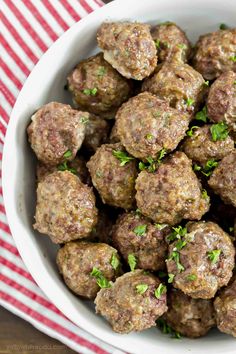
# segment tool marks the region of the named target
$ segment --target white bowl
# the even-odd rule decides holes
[[[26,127],[33,112],[42,105],[50,101],[69,102],[70,98],[63,87],[66,82],[66,77],[76,63],[97,51],[96,42],[96,30],[104,20],[113,20],[117,21],[126,19],[152,23],[161,22],[168,20],[174,21],[182,27],[193,42],[197,39],[199,35],[217,29],[221,22],[235,27],[236,4],[234,0],[136,0],[117,0],[89,15],[70,29],[45,53],[28,78],[18,98],[12,113],[6,136],[3,159],[3,188],[6,211],[11,230],[19,251],[25,263],[33,277],[50,300],[71,320],[87,331],[107,342],[130,353],[150,354],[159,353],[168,354],[205,352],[209,354],[230,353],[235,353],[235,339],[214,330],[206,337],[195,340],[186,339],[178,340],[171,339],[154,328],[140,333],[134,333],[127,335],[120,335],[113,332],[105,320],[95,314],[93,306],[80,300],[69,291],[60,278],[55,263],[55,253],[57,248],[52,244],[48,238],[37,233],[32,228],[33,219],[35,208],[35,169],[35,159],[27,142]]]

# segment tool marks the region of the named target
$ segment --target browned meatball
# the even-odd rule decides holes
[[[194,298],[210,299],[214,297],[217,290],[228,283],[231,277],[234,266],[235,249],[229,235],[222,230],[218,225],[212,222],[207,222],[201,221],[199,222],[190,222],[186,225],[187,229],[187,233],[180,239],[173,242],[169,248],[169,257],[167,261],[167,265],[168,273],[174,275],[173,286],[181,290],[186,294]]]
[[[133,98],[132,98],[121,107],[117,113],[116,118],[117,131],[122,143],[130,154],[145,161],[148,156],[156,160],[158,154],[163,148],[169,151],[174,150],[185,135],[186,130],[188,129],[189,119],[188,115],[179,112],[175,109],[168,106],[168,103],[161,100],[150,93],[144,92]]]
[[[205,165],[207,161],[212,159],[216,160],[220,160],[234,150],[234,143],[233,139],[229,136],[224,140],[213,141],[211,131],[211,125],[205,125],[193,130],[193,135],[186,138],[183,144],[182,148],[188,157],[196,162],[200,163],[201,165]]]
[[[217,326],[220,331],[231,335],[235,337],[236,337],[236,277],[234,277],[228,286],[221,291],[216,298],[214,302],[215,312],[216,310],[216,316]]]
[[[224,72],[230,70],[236,71],[236,64],[234,59],[236,51],[236,29],[229,29],[225,30],[221,30],[200,36],[195,48],[195,53],[193,59],[193,64],[196,70],[202,74],[204,78],[208,80],[212,80],[220,76]]]
[[[154,39],[157,49],[158,61],[160,62],[178,60],[176,61],[184,62],[188,61],[191,53],[191,45],[186,35],[181,28],[174,23],[170,22],[167,22],[154,26],[151,31],[152,37]]]
[[[155,296],[155,291],[161,284],[158,278],[141,270],[135,270],[135,271],[127,273],[117,279],[111,288],[100,290],[95,300],[96,308],[96,312],[105,317],[112,327],[115,332],[122,333],[128,333],[132,331],[140,331],[155,326],[155,321],[167,310],[166,301],[166,293],[164,292],[159,296]]]
[[[84,140],[83,145],[87,149],[92,152],[95,152],[99,146],[106,142],[110,128],[108,122],[105,120],[99,117],[92,114],[90,114],[89,118],[85,123],[86,128],[85,132],[85,136]]]
[[[126,22],[115,22],[111,23],[103,23],[99,29],[97,35],[98,46],[104,51],[104,57],[114,68],[120,72],[120,74],[129,79],[141,80],[150,75],[154,70],[157,64],[156,47],[150,33],[150,26],[146,24]]]
[[[92,229],[97,224],[97,210],[95,206],[95,197],[91,188],[81,182],[79,178],[70,172],[66,171],[57,171],[45,177],[42,181],[38,183],[37,192],[37,199],[35,221],[34,228],[40,232],[49,235],[54,243],[63,243],[88,236]]]
[[[32,121],[27,129],[29,141],[38,159],[42,162],[48,165],[56,165],[64,162],[73,160],[83,141],[85,133],[85,128],[82,122],[84,118],[88,117],[88,113],[75,110],[68,105],[55,102],[51,102],[41,107],[31,118]]]
[[[140,172],[136,181],[136,199],[138,207],[143,214],[158,223],[166,223],[170,225],[174,225],[178,223],[183,219],[198,220],[209,210],[209,198],[205,199],[201,193],[201,185],[192,169],[191,161],[183,152],[176,152],[163,162],[154,173],[152,173],[145,171]]]
[[[236,206],[236,152],[235,148],[229,155],[224,157],[215,169],[212,174],[208,182],[209,186],[213,189],[214,192],[220,196],[223,201],[227,204],[232,204],[235,208]]]
[[[97,241],[102,242],[107,244],[111,244],[111,232],[113,224],[113,221],[110,216],[104,209],[100,209],[98,215],[98,221],[96,225],[89,236],[89,240],[97,242]]]
[[[112,247],[104,243],[95,243],[78,241],[76,242],[70,242],[66,244],[58,251],[57,258],[57,263],[59,270],[62,275],[67,286],[76,294],[89,299],[94,299],[101,286],[109,286],[109,281],[114,281],[116,277],[121,274],[120,259],[116,250]]]
[[[99,193],[104,203],[114,206],[126,209],[130,209],[134,206],[135,196],[135,181],[137,174],[136,162],[132,157],[128,157],[128,161],[126,158],[127,154],[122,146],[118,143],[116,144],[105,144],[101,146],[91,158],[87,165],[92,179],[92,183]],[[124,160],[122,156],[125,156]]]
[[[172,328],[179,333],[185,336],[192,338],[196,338],[205,335],[215,324],[215,315],[212,300],[194,299],[186,295],[182,292],[176,289],[172,289],[168,294],[167,299],[168,310],[164,316],[167,323]]]
[[[109,138],[109,142],[112,143],[116,143],[120,142],[120,137],[117,130],[117,125],[116,120],[112,128]]]
[[[91,112],[102,116],[105,118],[113,118],[116,111],[119,106],[130,97],[132,91],[132,87],[130,82],[124,78],[103,58],[103,53],[98,54],[80,62],[68,77],[68,88],[72,93],[76,104],[80,107]]]
[[[150,220],[138,213],[133,212],[131,213],[123,213],[118,219],[112,231],[112,239],[114,244],[126,261],[128,261],[128,255],[133,254],[136,258],[137,264],[137,268],[156,271],[165,269],[165,259],[167,258],[168,248],[165,238],[170,232],[170,228],[166,225],[152,224]]]
[[[170,106],[184,112],[192,114],[196,111],[203,100],[206,92],[206,87],[205,82],[201,74],[199,73],[187,64],[175,62],[169,63],[167,62],[150,77],[145,80],[142,86],[142,91],[148,91],[157,96],[158,98],[163,99],[168,102]]]
[[[207,108],[208,116],[212,122],[218,123],[222,121],[226,122],[231,130],[236,131],[236,74],[232,71],[227,71],[220,75],[218,79],[212,84],[209,91],[209,95],[207,101]]]
[[[37,178],[37,182],[41,182],[47,175],[56,171],[66,171],[66,170],[78,176],[82,182],[86,184],[91,185],[91,180],[90,175],[86,166],[86,162],[84,158],[81,156],[76,156],[74,160],[73,161],[65,162],[56,166],[49,166],[44,164],[40,162],[37,165],[36,174]]]

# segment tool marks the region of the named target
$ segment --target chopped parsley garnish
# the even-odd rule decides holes
[[[142,295],[143,294],[147,291],[148,287],[148,285],[146,284],[140,284],[136,286],[136,289],[137,293]]]
[[[209,81],[207,80],[208,81],[204,81],[204,86],[208,86],[207,87],[209,86]]]
[[[166,41],[163,42],[163,46],[165,46],[167,48],[171,47],[170,46],[170,44]]]
[[[180,255],[178,251],[176,250],[177,251],[173,251],[170,256],[169,259],[170,260],[174,260],[176,264],[178,271],[181,272],[185,270],[185,269],[180,262]]]
[[[163,147],[159,153],[159,155],[157,159],[157,162],[160,163],[161,161],[167,153],[167,150],[164,148]]]
[[[138,207],[135,211],[136,214],[139,215],[141,214],[141,211]]]
[[[120,162],[120,166],[124,166],[127,163],[134,159],[133,157],[129,156],[126,152],[117,150],[113,150],[112,152],[113,156],[115,156]]]
[[[173,230],[167,237],[167,241],[173,241],[177,239],[181,239],[181,237],[185,236],[187,232],[187,228],[185,227],[180,226],[176,227],[172,227],[172,231]]]
[[[67,161],[66,161],[62,163],[57,166],[57,169],[60,171],[68,171],[74,174],[77,174],[77,172],[75,168],[73,168],[69,167]]]
[[[136,258],[134,254],[129,254],[128,257],[128,263],[131,270],[132,271],[134,271],[137,263]]]
[[[201,171],[202,175],[203,174],[207,177],[208,177],[212,174],[214,169],[218,166],[218,162],[213,159],[207,161],[204,167],[198,166],[200,165],[194,164],[193,167],[194,171]]]
[[[118,258],[116,254],[114,253],[113,252],[112,257],[110,262],[111,264],[113,269],[116,270],[119,266],[120,263]]]
[[[97,75],[102,77],[102,75],[103,77],[106,72],[106,68],[104,66],[100,66],[97,71]]]
[[[202,167],[196,164],[193,165],[193,170],[195,171],[199,171],[203,168]]]
[[[229,227],[229,231],[231,234],[234,230],[234,227]]]
[[[225,140],[228,136],[229,133],[227,124],[223,123],[225,122],[219,122],[221,123],[213,124],[210,128],[211,133],[212,137],[212,140],[215,142],[219,140]]]
[[[84,124],[87,124],[89,121],[89,117],[83,116],[80,118],[80,122]]]
[[[221,23],[219,27],[220,30],[224,30],[228,29],[228,26],[226,24],[222,23]]]
[[[234,62],[236,62],[236,55],[234,55],[229,58],[229,59]]]
[[[171,273],[169,273],[168,276],[168,283],[172,283],[174,279],[175,275]]]
[[[155,161],[152,157],[148,157],[146,158],[147,162],[146,163],[142,162],[139,162],[139,168],[141,171],[146,170],[149,172],[155,172],[158,166],[163,158],[167,153],[166,149],[164,148],[162,148],[159,153],[157,158]]]
[[[146,137],[147,140],[151,140],[155,137],[151,134],[147,134]]]
[[[188,107],[189,107],[193,105],[195,101],[191,98],[187,98],[185,102]]]
[[[196,114],[195,119],[200,121],[204,121],[202,122],[206,123],[208,119],[207,113],[207,109],[205,105],[204,108]]]
[[[183,43],[181,43],[177,45],[180,49],[187,49],[187,45]]]
[[[134,231],[134,232],[137,236],[141,236],[145,235],[147,227],[147,225],[145,224],[143,225],[139,225],[135,227],[133,231]]]
[[[180,333],[175,331],[168,325],[164,319],[160,318],[156,321],[156,322],[159,329],[165,334],[170,334],[173,338],[180,339],[181,337]]]
[[[90,95],[91,96],[95,96],[97,93],[98,89],[97,88],[93,88],[91,89],[85,89],[84,88],[83,93],[88,96]]]
[[[160,283],[158,287],[157,289],[156,287],[154,294],[157,299],[159,299],[162,295],[162,294],[166,293],[167,289],[167,287],[161,283]]]
[[[160,46],[160,40],[158,39],[154,41],[155,43],[156,48],[158,49]]]
[[[161,224],[155,223],[154,226],[159,230],[161,230],[169,225],[166,224]]]
[[[221,254],[221,250],[214,250],[210,251],[206,254],[208,254],[208,257],[212,263],[212,264],[216,264],[219,260],[220,254]]]
[[[91,276],[95,277],[100,288],[107,288],[111,287],[111,285],[110,281],[107,280],[99,269],[95,267],[94,266],[90,274]]]
[[[192,137],[194,133],[194,130],[200,128],[197,126],[193,126],[186,132],[187,136]]]
[[[202,193],[201,194],[203,199],[208,199],[209,197],[209,196],[207,192],[205,189],[202,189]]]
[[[197,277],[195,274],[191,274],[189,275],[185,278],[189,281],[194,281],[198,278]]]
[[[72,155],[72,151],[71,150],[67,150],[63,155],[64,158],[70,158]]]
[[[100,171],[98,170],[96,171],[96,175],[98,178],[102,178],[103,177],[103,173]]]

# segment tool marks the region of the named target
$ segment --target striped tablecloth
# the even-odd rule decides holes
[[[0,156],[2,161],[2,154],[4,139],[10,114],[19,92],[27,77],[39,59],[51,44],[65,31],[77,21],[104,4],[99,0],[0,0]],[[97,353],[101,354],[112,353],[124,353],[94,337],[71,322],[49,301],[35,282],[26,268],[18,252],[8,226],[3,203],[2,190],[0,185],[0,305],[26,320],[43,332],[59,340],[81,354]]]

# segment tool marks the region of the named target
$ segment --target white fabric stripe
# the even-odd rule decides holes
[[[15,97],[17,97],[19,93],[19,89],[17,88],[13,82],[5,73],[2,69],[1,67],[0,70],[0,76],[2,80],[2,81],[8,89],[13,95]]]
[[[25,53],[20,46],[15,40],[14,38],[1,21],[0,24],[0,31],[7,42],[12,49],[22,61],[29,70],[31,70],[32,69],[34,65],[30,59]],[[20,67],[19,70],[21,70]]]
[[[20,256],[17,256],[12,253],[6,249],[0,246],[0,255],[4,258],[11,262],[17,266],[22,268],[24,270],[28,272],[28,271],[25,266]],[[0,269],[2,266],[1,264],[1,266]]]
[[[49,1],[51,4],[56,10],[57,11],[68,26],[72,26],[74,24],[74,20],[64,7],[60,2],[60,0],[49,0]]]
[[[4,97],[1,91],[0,93],[0,100],[2,108],[6,111],[6,113],[10,115],[10,114],[12,110],[12,108],[10,104],[6,99],[5,96]]]
[[[1,228],[1,232],[0,239],[1,239],[6,242],[15,247],[15,245],[13,237],[9,234],[3,230]]]
[[[94,11],[95,9],[99,8],[99,4],[98,6],[93,0],[86,0],[86,1]]]
[[[37,58],[41,58],[40,57],[43,53],[41,49],[39,47],[36,42],[27,31],[23,26],[21,23],[9,8],[3,3],[2,10],[9,21],[16,30],[21,37],[27,44]],[[20,11],[20,7],[21,1],[18,1],[16,6],[19,10],[24,17],[24,14]],[[34,24],[31,22],[32,27],[34,28]],[[42,33],[38,32],[36,33],[40,33],[40,38]]]
[[[1,124],[6,128],[7,128],[7,124],[4,119],[0,116],[0,124]],[[2,141],[3,141],[2,137],[4,136],[1,136]],[[2,134],[0,131],[1,135],[2,135]]]
[[[15,62],[8,53],[3,46],[0,46],[1,55],[4,61],[7,65],[9,68],[22,84],[23,84],[26,79],[26,76],[21,70]]]
[[[28,9],[23,2],[24,1],[18,1],[17,3],[17,7],[31,25],[36,32],[37,33],[38,33],[40,37],[47,46],[48,47],[51,45],[52,41],[51,37],[48,34],[37,20]],[[27,44],[30,42],[23,37],[27,43]],[[35,1],[33,0],[33,4],[35,5]]]
[[[75,11],[80,17],[83,17],[87,15],[87,12],[81,5],[79,0],[68,0],[68,4],[69,2],[70,4]]]

